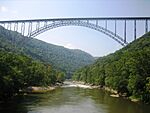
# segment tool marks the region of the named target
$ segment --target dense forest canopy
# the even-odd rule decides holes
[[[20,34],[16,32],[7,30],[0,26],[0,49],[7,50],[5,51],[10,51],[18,53],[19,52],[24,54],[36,60],[38,60],[51,65],[55,68],[64,72],[67,76],[69,78],[75,70],[92,63],[94,62],[94,57],[93,57],[89,54],[83,51],[75,49],[75,50],[65,48],[61,46],[58,46],[41,41],[34,38],[31,38],[25,37]]]
[[[150,33],[148,33],[143,36],[135,41],[131,43],[122,49],[117,51],[114,53],[100,58],[93,64],[80,69],[74,73],[73,79],[79,81],[83,81],[86,83],[90,83],[94,85],[97,85],[106,86],[110,88],[114,89],[118,91],[118,93],[124,94],[124,92],[128,96],[130,96],[138,98],[145,102],[150,103]]]
[[[0,91],[1,89],[0,95],[0,99],[7,98],[5,97],[10,97],[16,93],[20,90],[29,86],[46,86],[53,85],[57,82],[63,82],[66,73],[68,77],[76,70],[77,70],[74,74],[72,78],[78,81],[84,81],[85,83],[89,83],[94,85],[98,85],[111,88],[112,89],[117,90],[119,94],[125,94],[129,97],[139,98],[141,100],[146,103],[150,103],[150,33],[145,34],[145,35],[121,49],[112,54],[99,58],[94,63],[94,58],[90,55],[80,50],[75,50],[67,49],[63,47],[50,44],[41,41],[36,39],[25,37],[20,34],[19,33],[7,30],[0,26]]]
[[[38,61],[33,60],[33,59],[28,57],[24,55],[18,54],[14,54],[14,53],[1,50],[0,51],[0,100],[3,99],[8,99],[8,98],[13,96],[15,93],[19,93],[19,90],[21,90],[30,86],[46,86],[55,85],[56,82],[62,82],[64,79],[64,73],[53,69],[51,65],[49,65],[42,63]]]
[[[0,26],[0,100],[7,99],[17,93],[19,93],[20,90],[25,89],[30,86],[49,86],[57,84],[55,83],[57,82],[62,83],[65,79],[67,73],[67,77],[69,77],[74,71],[80,67],[84,66],[93,62],[94,58],[90,55],[80,50],[74,50],[68,49],[63,47],[50,44],[36,39],[25,37],[18,33],[13,31],[7,30]]]

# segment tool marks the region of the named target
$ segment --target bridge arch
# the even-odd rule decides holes
[[[49,30],[54,29],[59,27],[68,26],[80,26],[89,28],[100,32],[108,36],[116,41],[123,46],[127,45],[128,44],[123,38],[111,31],[103,27],[98,25],[99,24],[95,24],[83,21],[77,20],[71,21],[65,20],[67,21],[60,21],[54,22],[50,24],[48,24],[37,29],[33,31],[29,34],[29,37],[36,37],[36,36],[45,32]]]

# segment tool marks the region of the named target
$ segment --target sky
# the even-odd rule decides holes
[[[58,18],[65,18],[92,17],[125,17],[146,16],[150,16],[150,0],[0,0],[0,20],[13,20],[20,19],[18,20],[27,19],[37,19]],[[67,27],[62,27],[50,30],[41,34],[36,37],[35,38],[54,44],[66,47],[72,49],[80,49],[89,53],[94,56],[103,56],[114,52],[122,47],[121,45],[109,37],[104,35],[102,33],[88,28],[76,26],[65,26]],[[130,36],[129,40],[134,37]]]

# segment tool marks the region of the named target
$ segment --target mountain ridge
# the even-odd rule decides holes
[[[38,39],[25,37],[23,36],[19,33],[12,31],[4,29],[1,25],[0,28],[0,48],[8,51],[17,52],[19,51],[21,53],[29,56],[33,58],[34,59],[39,60],[45,63],[49,63],[50,64],[59,70],[63,71],[69,75],[67,76],[71,76],[72,73],[77,69],[86,65],[90,64],[94,62],[94,57],[91,55],[81,50],[77,49],[69,49],[62,46],[56,46],[56,45],[45,42]]]

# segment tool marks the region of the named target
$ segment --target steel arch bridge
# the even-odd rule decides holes
[[[133,23],[133,29],[134,39],[132,40],[136,40],[137,36],[137,27],[138,21],[142,22],[144,25],[145,32],[146,34],[149,30],[149,23],[150,17],[109,17],[105,18],[68,18],[50,19],[43,19],[25,20],[16,20],[4,21],[0,21],[0,25],[4,27],[6,29],[19,32],[23,35],[29,37],[35,37],[40,34],[52,29],[64,26],[80,26],[89,28],[100,32],[108,36],[113,39],[119,43],[123,46],[125,46],[129,43],[127,40],[127,32],[128,34],[127,27],[128,23],[131,22]],[[119,24],[123,25],[123,32],[123,36],[120,36],[117,31],[117,29],[119,26]],[[113,26],[113,30],[112,28],[110,29],[107,27],[109,26],[108,23],[111,23],[111,26]],[[103,25],[99,24],[102,23],[103,23]],[[122,23],[119,23],[120,22]]]

